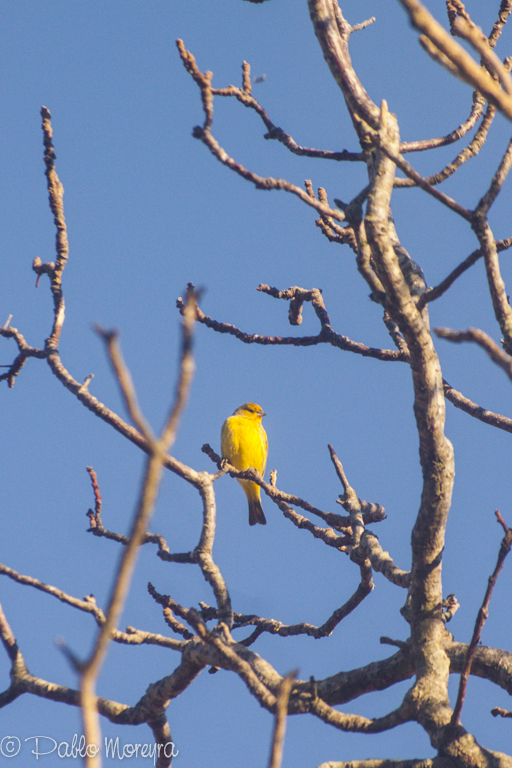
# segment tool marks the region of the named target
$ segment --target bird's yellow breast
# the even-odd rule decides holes
[[[242,470],[251,467],[256,468],[263,476],[265,469],[268,450],[267,437],[260,419],[247,418],[246,416],[233,415],[226,420],[223,426],[221,436],[221,446],[222,456],[238,469]]]

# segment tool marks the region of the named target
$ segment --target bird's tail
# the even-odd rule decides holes
[[[249,524],[252,526],[256,524],[266,525],[267,522],[262,508],[261,502],[259,498],[253,498],[249,500]]]

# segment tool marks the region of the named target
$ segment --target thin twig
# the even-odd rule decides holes
[[[495,238],[486,215],[476,209],[471,222],[471,226],[477,237],[483,253],[487,279],[492,301],[495,316],[499,324],[503,337],[503,347],[507,353],[512,354],[512,311],[504,282],[502,277]],[[512,153],[508,159],[512,160]]]
[[[274,124],[265,110],[253,96],[250,74],[250,65],[244,61],[242,67],[242,89],[231,85],[225,88],[211,88],[212,96],[234,97],[246,107],[252,109],[260,116],[268,131],[263,137],[268,140],[278,140],[293,153],[299,156],[304,156],[317,159],[327,159],[337,161],[362,162],[365,158],[364,153],[355,153],[344,150],[340,152],[325,150],[319,150],[298,145],[293,138],[282,129]],[[192,60],[184,61],[180,41],[176,42],[185,65],[194,78],[201,75],[200,71],[192,65]],[[372,21],[362,22],[366,26]]]
[[[466,220],[471,221],[473,216],[472,212],[459,204],[452,198],[438,190],[417,172],[405,159],[401,154],[396,152],[388,145],[387,141],[382,139],[382,134],[375,134],[379,141],[379,145],[386,154],[408,177],[414,181],[416,185],[443,204]]]
[[[434,331],[438,337],[457,343],[461,343],[467,341],[475,342],[484,349],[492,360],[496,363],[504,370],[508,377],[512,380],[512,357],[503,351],[486,333],[479,329],[470,328],[465,331],[457,331],[446,328],[435,328]]]
[[[474,629],[472,638],[467,651],[465,663],[460,678],[458,693],[455,707],[452,716],[450,725],[454,727],[458,725],[460,721],[460,716],[464,702],[466,693],[466,689],[473,659],[478,644],[480,640],[483,627],[488,616],[488,610],[492,593],[507,556],[512,546],[512,529],[508,528],[497,509],[495,513],[498,521],[504,530],[505,534],[501,542],[500,548],[495,568],[489,579],[483,602],[478,614]]]
[[[453,161],[448,164],[440,171],[430,176],[425,177],[425,181],[432,185],[438,185],[454,174],[462,165],[478,154],[484,145],[495,116],[496,110],[494,106],[488,105],[484,118],[475,135],[470,142],[467,147],[460,151]],[[395,188],[400,188],[416,186],[416,183],[410,178],[405,179],[397,178],[394,182]]]
[[[474,251],[462,262],[440,283],[437,286],[427,289],[420,297],[417,305],[420,312],[427,303],[435,300],[444,294],[456,280],[459,277],[479,260],[484,254],[482,247]],[[512,245],[512,237],[503,240],[497,241],[496,246],[497,251],[500,252],[509,249]]]
[[[403,154],[410,152],[424,151],[430,149],[448,145],[459,140],[472,129],[482,114],[485,103],[485,99],[476,90],[473,94],[473,105],[469,117],[456,129],[443,137],[400,143],[400,152]]]
[[[299,670],[293,670],[283,678],[278,691],[275,712],[275,718],[271,749],[269,763],[269,768],[280,768],[282,761],[285,731],[286,731],[286,722],[288,711],[288,704],[293,683],[297,676]]]
[[[185,308],[183,325],[183,345],[179,379],[176,400],[160,440],[149,439],[151,434],[148,428],[146,439],[151,449],[147,461],[137,509],[133,519],[128,544],[123,551],[109,600],[104,623],[97,636],[92,652],[84,664],[81,679],[81,697],[85,738],[87,744],[100,745],[100,730],[95,691],[96,681],[107,651],[113,631],[116,627],[126,599],[139,549],[144,537],[154,506],[161,478],[165,456],[175,436],[176,420],[174,414],[181,412],[190,382],[190,343],[189,338],[195,318],[195,310]],[[118,380],[132,417],[138,418],[135,398],[129,387],[130,378],[125,377],[120,357],[112,357],[112,364],[119,373]],[[86,759],[87,768],[98,768],[101,764],[98,754],[93,757],[88,755]],[[189,291],[186,304],[195,304],[196,296],[193,291]]]
[[[77,598],[56,587],[45,583],[33,577],[22,574],[3,564],[0,564],[0,574],[4,575],[17,583],[34,588],[59,600],[63,603],[93,616],[98,626],[102,627],[105,623],[105,614],[97,605],[93,596],[88,596],[83,599]],[[114,641],[128,645],[137,645],[144,644],[159,645],[177,650],[183,650],[183,644],[165,636],[129,627],[126,632],[114,629],[111,636]]]
[[[94,325],[94,329],[103,340],[107,349],[109,361],[120,390],[124,403],[133,423],[146,439],[149,444],[153,443],[155,440],[152,430],[143,415],[138,404],[134,385],[129,371],[122,356],[118,341],[118,331],[106,331],[98,325]]]
[[[475,210],[475,214],[480,214],[487,215],[497,196],[500,192],[511,168],[512,164],[512,140],[509,144],[497,170],[492,179],[489,189],[483,196],[479,202]]]

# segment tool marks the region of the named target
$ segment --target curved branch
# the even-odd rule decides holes
[[[471,674],[493,683],[512,696],[512,653],[499,649],[477,645],[471,667]],[[451,639],[446,646],[446,651],[450,661],[450,672],[459,674],[464,670],[469,644],[455,642]]]
[[[495,316],[504,338],[503,347],[507,353],[512,354],[512,309],[509,303],[506,288],[501,273],[496,242],[491,228],[485,215],[477,209],[471,222],[471,226],[479,241],[483,254],[487,278]],[[512,142],[508,151],[508,166],[512,161]]]
[[[473,105],[469,116],[466,121],[453,131],[443,137],[409,142],[402,142],[399,146],[399,151],[403,154],[410,152],[422,151],[448,145],[461,139],[468,131],[472,129],[481,115],[485,104],[485,100],[477,91],[473,91]]]
[[[311,705],[311,712],[324,722],[344,732],[371,733],[380,733],[389,730],[414,719],[408,707],[405,703],[389,714],[379,718],[374,719],[370,719],[355,715],[348,715],[331,708],[322,700],[317,698]]]
[[[445,293],[455,281],[460,276],[468,269],[476,263],[484,254],[483,248],[479,248],[474,251],[462,262],[442,281],[437,286],[427,289],[420,297],[418,301],[418,308],[421,310],[427,303],[435,300]],[[512,245],[512,237],[496,242],[496,248],[498,252],[509,249]]]
[[[465,163],[479,153],[485,142],[489,131],[495,116],[496,110],[492,105],[489,105],[483,120],[477,132],[469,144],[458,154],[454,160],[437,173],[431,176],[425,177],[425,181],[433,186],[441,183],[451,176]],[[416,182],[412,178],[406,179],[395,179],[394,186],[398,188],[417,186]]]

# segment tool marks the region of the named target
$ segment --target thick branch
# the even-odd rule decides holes
[[[485,409],[475,403],[467,398],[460,392],[452,387],[447,381],[443,379],[443,385],[445,397],[457,408],[485,423],[508,432],[512,432],[512,419]]]

